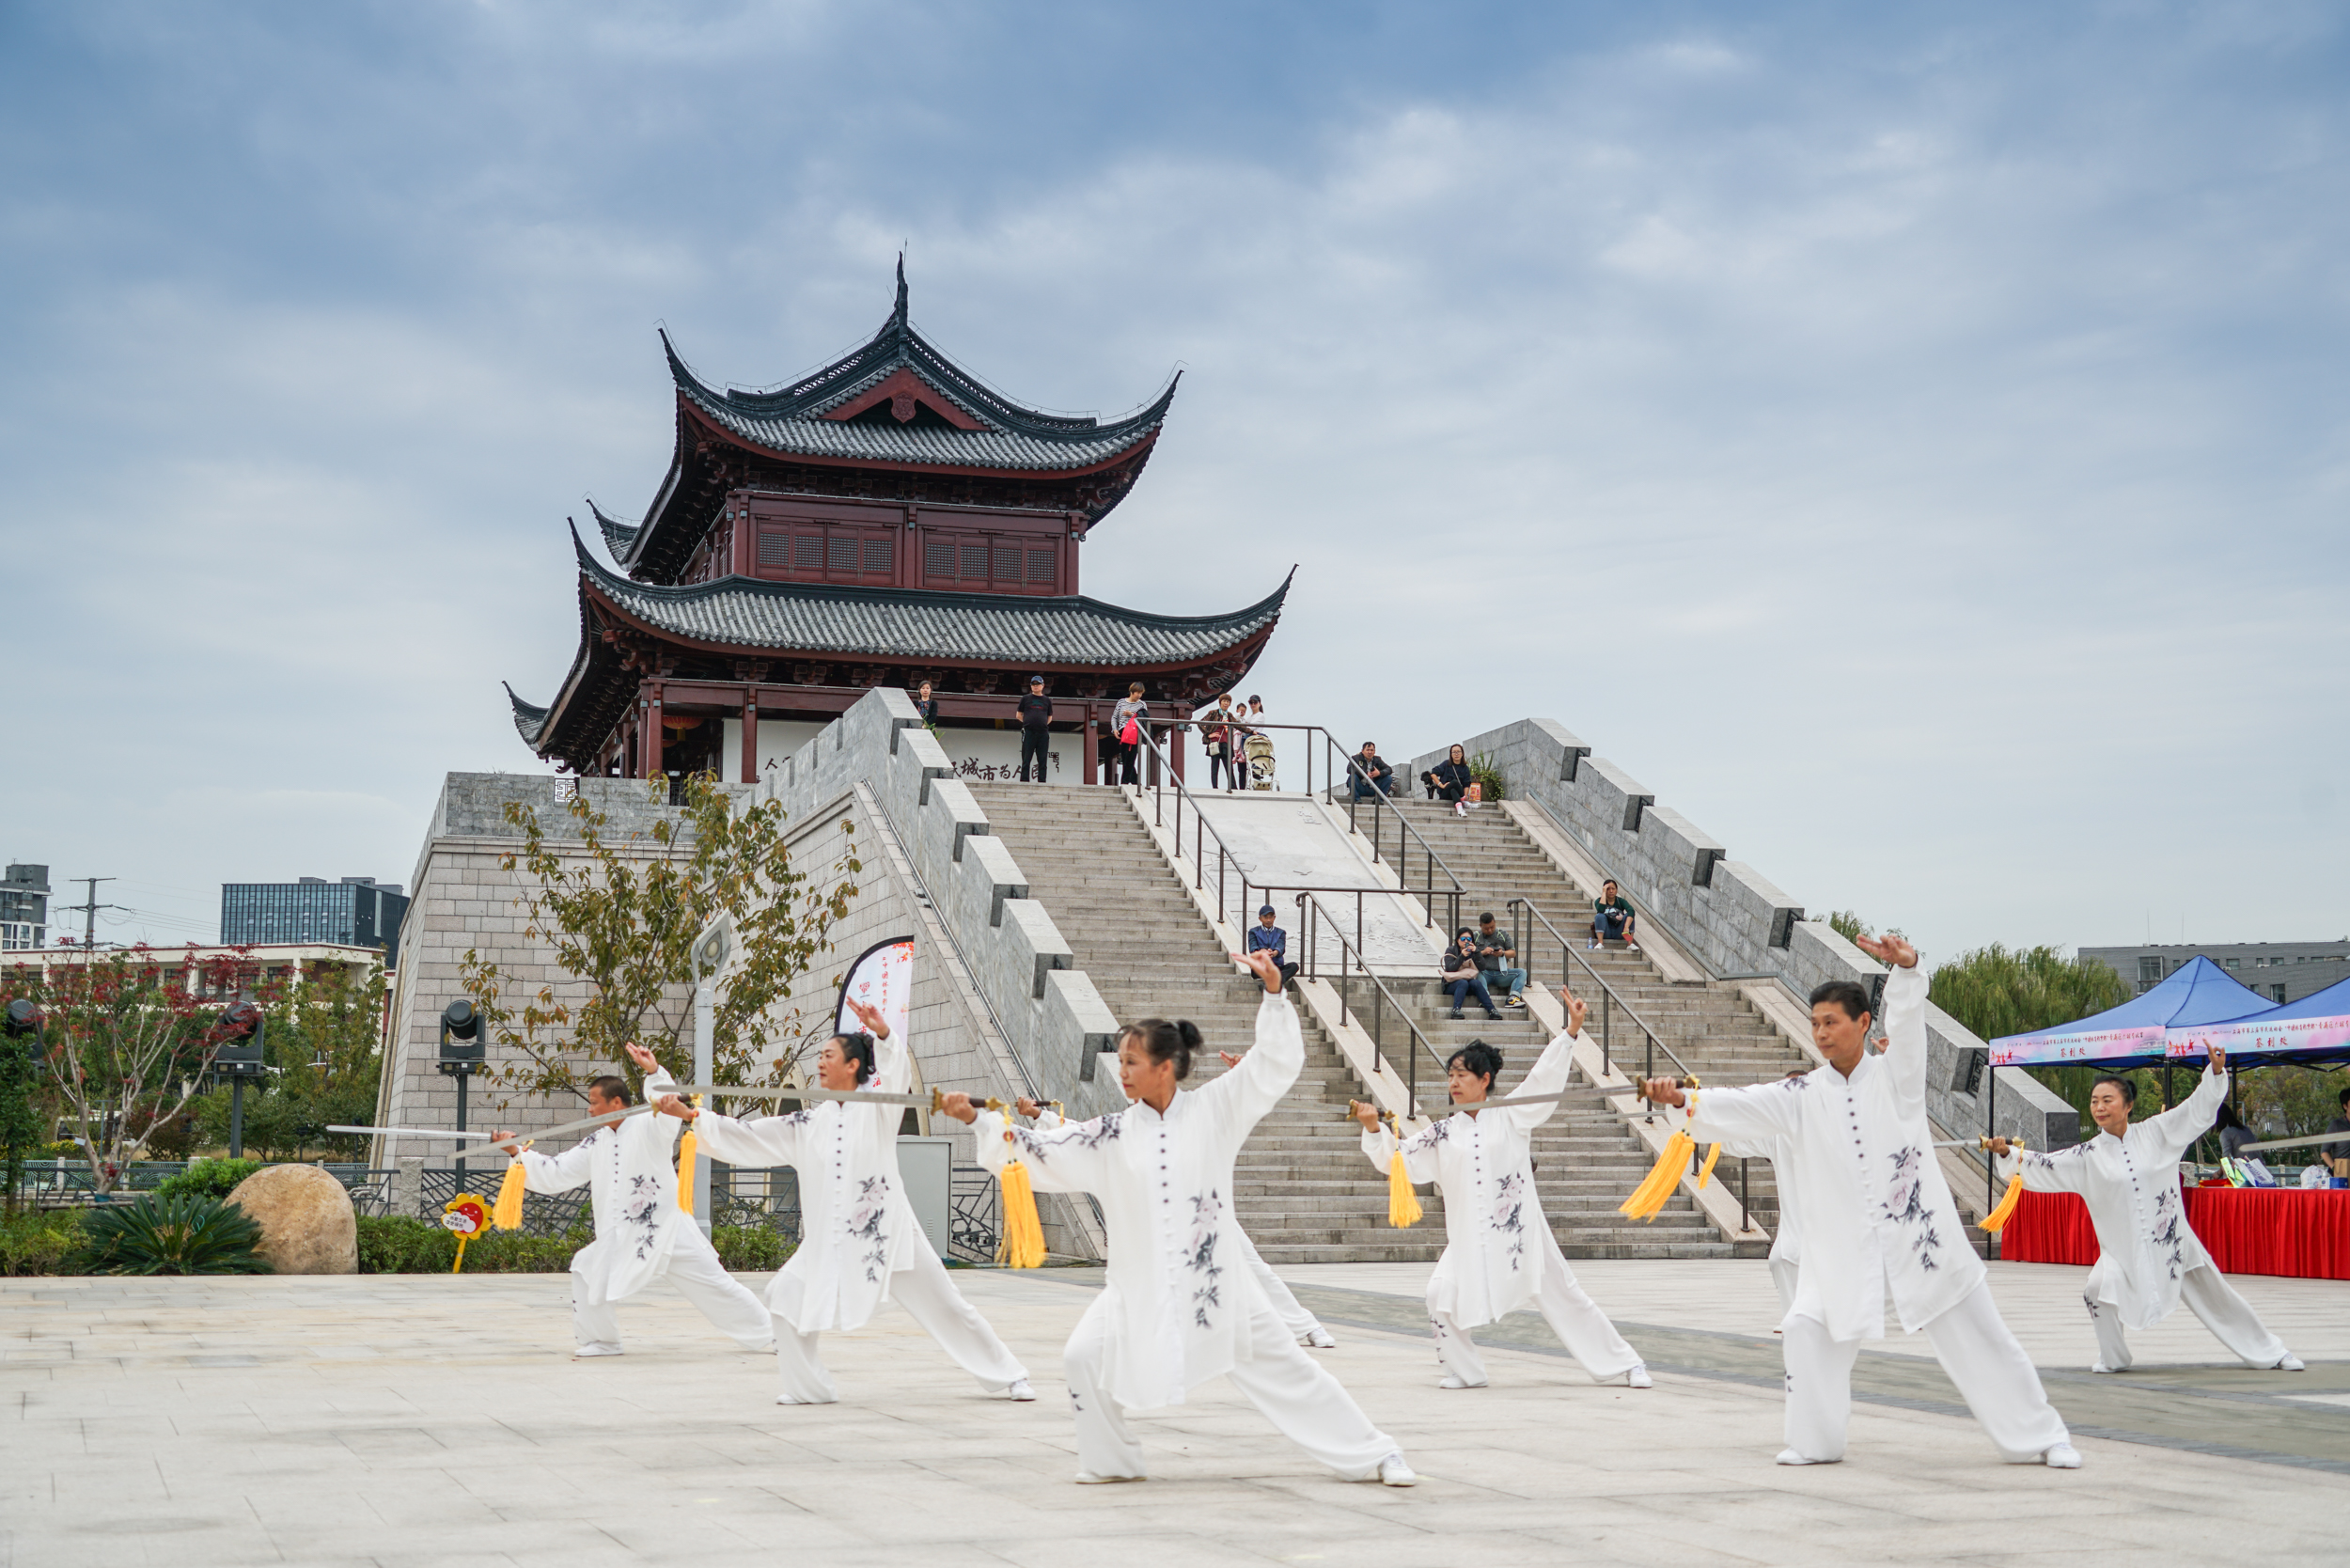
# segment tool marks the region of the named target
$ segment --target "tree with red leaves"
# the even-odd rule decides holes
[[[150,1137],[185,1113],[221,1047],[250,1033],[253,1009],[267,1009],[280,998],[286,977],[269,974],[246,947],[200,955],[193,946],[178,955],[141,945],[126,949],[86,953],[0,975],[0,1007],[21,996],[39,1007],[44,1055],[42,1076],[91,1168],[94,1191],[110,1193]]]

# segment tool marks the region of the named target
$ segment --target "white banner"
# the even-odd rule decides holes
[[[848,1006],[852,998],[882,1012],[892,1037],[904,1043],[911,1000],[914,937],[905,936],[879,942],[860,955],[846,971],[836,1009],[836,1032],[845,1034],[861,1032],[865,1027]]]

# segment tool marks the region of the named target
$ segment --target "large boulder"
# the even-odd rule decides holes
[[[358,1269],[355,1215],[343,1184],[319,1166],[288,1164],[265,1168],[240,1183],[228,1197],[261,1228],[258,1254],[279,1274],[354,1274]]]

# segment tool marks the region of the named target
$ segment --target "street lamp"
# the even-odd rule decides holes
[[[456,1131],[466,1131],[468,1079],[486,1065],[486,1041],[480,1013],[472,1000],[462,996],[448,1003],[440,1016],[437,1072],[457,1080]],[[455,1162],[458,1191],[463,1191],[467,1167],[461,1152]]]
[[[227,1035],[214,1055],[212,1071],[215,1078],[227,1078],[231,1087],[230,1158],[243,1158],[243,1097],[246,1081],[261,1079],[265,1074],[264,1055],[265,1015],[251,1000],[248,993],[242,993],[221,1018]]]
[[[689,951],[695,974],[693,1070],[696,1083],[711,1084],[714,1074],[714,979],[730,956],[734,935],[730,917],[721,913],[696,937]],[[693,1171],[680,1171],[680,1181],[693,1191],[695,1223],[708,1235],[712,1224],[711,1167],[707,1157],[697,1156]]]

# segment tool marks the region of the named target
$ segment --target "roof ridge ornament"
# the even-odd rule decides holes
[[[907,336],[909,329],[909,291],[904,264],[904,251],[902,246],[897,259],[896,272],[896,294],[890,327],[894,334],[901,339]]]

